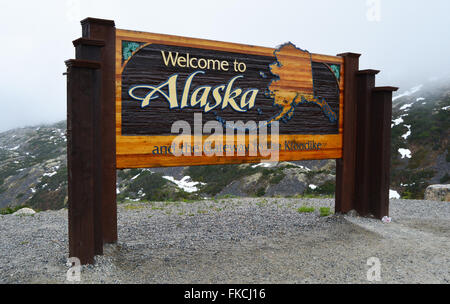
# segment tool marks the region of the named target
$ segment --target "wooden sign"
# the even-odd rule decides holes
[[[240,128],[249,133],[254,126],[247,123],[254,122],[258,124],[256,128],[267,127],[270,134],[270,127],[275,121],[279,123],[279,160],[325,159],[340,158],[342,154],[343,79],[343,57],[316,55],[287,43],[275,49],[237,44],[123,30],[116,30],[116,142],[117,168],[132,168],[256,162],[268,159],[259,153],[250,153],[252,145],[247,134],[244,147],[246,155],[227,155],[227,150],[238,150],[238,143],[232,146],[224,144],[223,155],[205,155],[205,142],[211,134],[202,128],[208,121],[220,122],[226,132],[231,127],[237,134]],[[186,121],[192,131],[196,128],[201,128],[203,137],[199,147],[192,146],[192,150],[200,149],[204,154],[174,156],[172,142],[179,135],[170,132],[175,121]],[[194,122],[194,113],[201,113],[201,118]]]
[[[389,214],[390,145],[392,94],[396,87],[375,87],[376,70],[359,70],[359,54],[345,53],[335,56],[312,54],[289,43],[273,49],[269,48],[116,29],[113,20],[87,18],[82,21],[82,37],[74,41],[76,59],[66,61],[67,69],[67,119],[69,256],[79,258],[82,264],[94,263],[94,255],[103,254],[103,243],[117,243],[116,169],[173,166],[260,162],[269,158],[264,152],[264,142],[277,154],[277,161],[312,159],[336,159],[336,181],[335,212],[346,213],[353,209],[363,216],[372,215],[380,219]],[[184,152],[180,156],[177,152],[180,137]]]

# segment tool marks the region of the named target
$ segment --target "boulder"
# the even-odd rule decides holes
[[[22,208],[20,209],[13,214],[15,215],[34,215],[36,213],[33,209],[29,208]]]
[[[431,185],[426,189],[425,194],[425,200],[436,201],[450,201],[450,185],[448,184],[446,185]]]

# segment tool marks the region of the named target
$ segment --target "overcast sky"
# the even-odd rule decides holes
[[[377,79],[377,85],[401,86],[400,91],[449,74],[450,68],[450,1],[446,0],[367,0],[348,0],[232,1],[197,1],[193,0],[141,1],[124,0],[90,1],[65,0],[45,1],[12,1],[0,0],[1,71],[0,76],[0,132],[16,127],[55,122],[66,118],[66,89],[64,60],[75,57],[71,41],[81,36],[80,20],[86,17],[113,19],[119,28],[274,47],[284,42],[291,41],[299,47],[313,52],[333,55],[347,51],[361,53],[361,68],[370,68],[382,70]]]

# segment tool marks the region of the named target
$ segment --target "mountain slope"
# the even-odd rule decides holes
[[[118,201],[139,200],[188,200],[219,196],[270,196],[325,195],[330,196],[334,194],[335,164],[333,160],[309,161],[281,163],[276,166],[269,166],[265,164],[254,164],[119,170],[117,174],[118,183],[117,187]],[[424,191],[429,184],[449,183],[450,161],[449,149],[450,127],[450,81],[442,83],[429,84],[411,89],[396,97],[393,102],[391,188],[398,192],[403,198],[412,198],[423,199]],[[67,206],[67,179],[65,121],[51,125],[15,129],[0,134],[0,208],[26,205],[36,209],[57,209]]]
[[[334,194],[334,161],[310,161],[306,162],[281,163],[276,166],[267,166],[267,164],[250,164],[169,168],[131,169],[117,171],[117,193],[118,201],[140,200],[161,201],[202,199],[206,197],[223,196],[292,196],[304,194],[329,195]],[[14,129],[0,134],[0,208],[20,206],[28,206],[38,210],[59,209],[67,205],[67,176],[66,153],[65,121],[52,125]]]
[[[395,99],[393,107],[391,174],[391,188],[395,189],[405,198],[413,198],[422,199],[426,187],[431,184],[449,183],[450,161],[449,149],[450,127],[450,84],[443,83],[417,87],[408,94]]]
[[[64,206],[67,193],[67,177],[66,154],[65,121],[49,126],[30,127],[12,130],[0,134],[0,207],[22,205],[26,203],[38,209],[56,209]]]

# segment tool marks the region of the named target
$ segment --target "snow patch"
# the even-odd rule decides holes
[[[413,104],[406,104],[404,105],[399,109],[403,111],[408,111],[409,109],[410,108],[411,108]]]
[[[8,150],[13,151],[14,151],[20,148],[20,145],[19,145],[15,147],[14,147]]]
[[[300,168],[305,170],[309,172],[310,171],[312,170],[307,167],[300,165],[298,165]]]
[[[449,110],[450,108],[450,106],[445,106],[447,107],[443,107],[442,110]]]
[[[424,101],[425,99],[426,98],[420,97],[416,99],[416,102]]]
[[[408,128],[407,134],[406,132],[404,135],[401,136],[406,140],[411,134],[411,125],[406,125],[404,126]]]
[[[394,120],[393,121],[393,125],[390,127],[396,126],[404,122],[403,118],[401,117],[398,118]]]
[[[195,192],[199,190],[196,186],[199,185],[204,185],[204,183],[197,182],[191,181],[191,177],[190,176],[186,176],[184,177],[180,180],[176,180],[174,177],[170,176],[164,176],[162,177],[174,183],[180,188],[185,191],[189,193]]]
[[[140,173],[135,176],[130,179],[133,180],[140,176],[141,173]]]
[[[419,85],[415,87],[414,87],[411,89],[401,94],[394,97],[393,98],[392,100],[394,101],[400,98],[405,96],[409,96],[417,92],[422,89],[423,85]]]
[[[309,187],[310,189],[314,190],[318,188],[319,187],[313,184],[310,184]]]
[[[403,160],[405,157],[411,159],[411,151],[409,149],[405,149],[401,148],[397,151],[401,154]]]
[[[267,168],[271,168],[269,167],[275,166],[273,164],[265,162],[263,162],[252,166],[252,168],[262,167]]]
[[[392,199],[400,199],[400,196],[398,192],[393,190],[390,190],[389,193],[389,198]]]
[[[46,176],[51,177],[57,174],[56,170],[55,172],[48,173],[44,173],[43,176]]]
[[[139,198],[135,199],[132,199],[128,197],[126,197],[125,200],[133,202],[137,202],[141,200]]]

